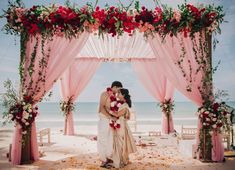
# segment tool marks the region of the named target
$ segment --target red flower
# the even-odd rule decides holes
[[[116,128],[120,128],[120,124],[118,124],[117,123]]]
[[[219,104],[218,103],[214,103],[213,108],[214,112],[216,112],[219,107]]]
[[[34,34],[39,31],[39,29],[37,25],[35,24],[31,24],[31,29],[29,31],[30,34]]]
[[[221,123],[217,123],[217,125],[219,128],[222,127],[223,124]]]
[[[117,100],[115,96],[111,95],[113,96],[110,96],[110,98],[111,102],[112,102]]]
[[[201,18],[201,14],[203,11],[204,10],[200,10],[196,7],[190,4],[188,4],[187,7],[189,10],[189,12],[190,10],[192,14],[195,18],[197,20]]]
[[[142,7],[142,12],[141,10],[140,14],[135,16],[135,21],[138,22],[142,21],[143,23],[143,24],[147,22],[147,23],[151,24],[155,23],[153,21],[157,18],[154,18],[154,15],[152,11],[147,9],[144,7]]]
[[[110,87],[106,89],[107,92],[112,91],[112,89]]]
[[[153,23],[155,24],[162,20],[163,14],[162,13],[162,9],[158,7],[156,7],[154,11],[155,17],[154,18],[154,22]]]

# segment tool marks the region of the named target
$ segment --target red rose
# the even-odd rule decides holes
[[[110,100],[112,101],[116,101],[116,97],[112,95],[111,97],[110,95]]]
[[[30,34],[34,34],[39,31],[39,29],[37,25],[35,24],[31,24],[31,29],[29,31]]]
[[[222,127],[222,123],[217,123],[217,125],[219,128]]]
[[[120,128],[120,124],[118,124],[117,123],[116,128]]]
[[[219,109],[219,104],[218,103],[214,103],[213,106],[213,110],[216,111],[217,111],[218,107]]]

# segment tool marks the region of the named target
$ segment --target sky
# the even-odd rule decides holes
[[[215,37],[220,41],[215,51],[213,51],[213,65],[216,65],[220,60],[221,63],[213,78],[215,89],[225,90],[229,95],[229,100],[235,101],[235,24],[235,0],[189,0],[186,2],[194,4],[201,3],[208,4],[223,5],[226,13],[225,19],[229,23],[225,23],[221,26],[222,34]],[[103,63],[76,101],[83,102],[98,102],[100,93],[106,89],[106,87],[110,86],[113,81],[117,80],[122,82],[124,86],[129,89],[133,101],[138,102],[154,102],[155,100],[145,89],[133,71],[130,63]],[[0,31],[0,93],[4,92],[3,82],[9,78],[17,85],[19,81],[18,67],[20,54],[19,37],[5,34],[3,31]],[[64,4],[66,0],[23,0],[27,8],[32,6],[32,5],[53,3]],[[59,87],[56,83],[52,90],[53,94],[49,101],[60,101]],[[184,0],[161,0],[161,3],[174,7],[184,2]],[[107,3],[111,5],[117,4],[119,0],[99,0],[98,5],[102,7]],[[189,100],[177,91],[176,90],[174,97],[174,101],[187,101]],[[86,2],[91,2],[95,3],[95,0],[71,0],[71,2],[75,2],[77,5],[82,6],[86,4]],[[154,6],[153,0],[140,0],[141,4],[149,8]],[[0,0],[0,14],[2,14],[2,9],[7,9],[7,0]],[[0,19],[0,29],[5,24],[6,20],[4,19]],[[131,0],[120,0],[124,5],[128,4]]]

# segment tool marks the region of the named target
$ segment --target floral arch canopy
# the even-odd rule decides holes
[[[220,25],[223,21],[224,14],[220,6],[216,7],[211,5],[205,6],[201,5],[197,7],[191,4],[184,3],[175,9],[165,6],[158,6],[153,10],[142,7],[140,9],[138,1],[135,5],[134,9],[122,7],[107,7],[103,9],[89,5],[81,8],[69,5],[67,6],[52,5],[48,6],[34,6],[28,9],[23,7],[19,0],[14,3],[10,3],[8,8],[3,15],[7,18],[7,22],[4,28],[7,33],[21,35],[20,72],[21,88],[19,101],[15,101],[15,105],[11,106],[12,112],[19,107],[24,107],[23,103],[28,103],[32,107],[43,98],[46,92],[48,92],[54,83],[62,74],[66,69],[70,65],[74,62],[74,58],[94,57],[99,58],[123,58],[124,60],[132,58],[143,59],[143,58],[154,59],[158,58],[161,64],[168,68],[168,74],[171,80],[175,80],[175,85],[182,89],[191,99],[201,106],[206,106],[212,103],[212,90],[211,47],[211,37],[212,33],[220,33]],[[16,127],[15,137],[13,141],[12,156],[12,164],[19,164],[25,161],[21,157],[21,141],[26,139],[27,133],[32,135],[28,142],[31,149],[29,159],[38,160],[35,124],[34,120],[38,111],[33,111],[28,122],[23,122],[17,119],[18,114],[13,118],[20,126]],[[181,75],[183,82],[177,81],[177,76],[172,73],[172,67],[177,68],[177,72]],[[22,152],[26,150],[23,146]],[[222,153],[216,153],[218,156]],[[22,112],[21,116],[26,112]]]

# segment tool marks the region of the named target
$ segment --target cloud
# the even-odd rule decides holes
[[[4,75],[4,72],[11,73],[18,73],[18,69],[17,68],[5,65],[2,65],[0,68],[1,75]]]

